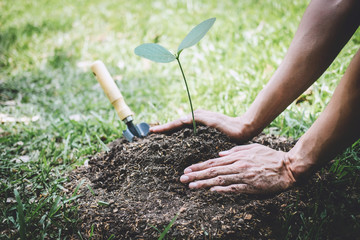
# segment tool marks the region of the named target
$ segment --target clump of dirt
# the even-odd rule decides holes
[[[93,228],[92,239],[107,239],[113,235],[117,239],[157,239],[162,231],[178,213],[176,221],[169,231],[167,236],[171,239],[259,239],[284,238],[284,231],[291,238],[290,228],[295,232],[301,230],[301,218],[305,216],[309,207],[313,207],[316,196],[322,196],[328,202],[332,193],[331,179],[335,177],[325,171],[315,174],[308,184],[296,187],[283,193],[271,196],[250,196],[243,194],[220,194],[204,190],[191,190],[179,181],[184,169],[191,164],[217,157],[219,151],[227,150],[235,146],[228,137],[214,129],[201,126],[198,130],[198,134],[194,136],[191,129],[185,128],[170,135],[158,134],[152,134],[145,138],[129,143],[123,139],[119,139],[111,143],[109,151],[95,155],[89,160],[89,166],[79,168],[70,175],[70,184],[74,187],[83,182],[78,192],[83,196],[78,199],[80,220],[80,229],[83,237],[89,237]],[[294,140],[264,135],[253,138],[252,143],[259,143],[277,150],[287,151],[295,144]],[[333,196],[331,202],[335,204],[340,200]],[[360,212],[358,208],[353,216],[359,215],[357,221],[359,221]],[[353,207],[359,207],[357,204],[348,206],[351,212]],[[323,196],[318,194],[319,189],[324,192]],[[336,225],[336,219],[332,222]]]

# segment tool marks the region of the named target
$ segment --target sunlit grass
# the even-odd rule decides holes
[[[0,222],[0,238],[19,238],[23,235],[21,225],[25,225],[27,238],[54,238],[76,232],[76,208],[70,208],[66,203],[65,173],[77,165],[81,165],[90,156],[104,149],[103,145],[119,137],[124,127],[88,68],[94,60],[100,59],[105,63],[119,86],[128,104],[136,114],[135,121],[156,122],[164,123],[190,112],[180,72],[175,64],[155,64],[137,57],[133,52],[134,48],[143,42],[158,42],[175,52],[180,40],[197,23],[212,16],[217,18],[214,27],[193,51],[182,53],[182,64],[186,73],[195,108],[207,109],[234,116],[244,113],[280,63],[292,39],[308,1],[174,1],[102,1],[98,0],[84,1],[39,1],[7,0],[0,2],[0,114],[14,120],[0,124]],[[327,104],[336,86],[360,43],[359,30],[333,64],[312,88],[312,92],[304,102],[292,105],[272,123],[265,131],[296,138],[303,134]],[[24,219],[19,218],[19,203],[14,194],[17,189],[23,207]],[[37,121],[21,122],[23,117]]]

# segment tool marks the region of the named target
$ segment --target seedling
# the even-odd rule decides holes
[[[146,58],[155,62],[164,63],[173,62],[171,61],[177,60],[180,69],[184,80],[187,92],[191,110],[193,123],[193,127],[194,135],[196,135],[196,125],[192,103],[190,94],[187,82],[180,60],[180,55],[183,50],[192,46],[199,42],[205,35],[209,30],[215,22],[216,18],[211,18],[202,22],[193,28],[187,35],[180,44],[177,50],[177,54],[173,54],[168,50],[159,44],[151,43],[146,43],[139,46],[135,48],[135,54],[142,57]]]

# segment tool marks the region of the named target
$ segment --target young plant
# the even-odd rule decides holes
[[[180,69],[184,80],[189,100],[192,115],[194,136],[196,133],[196,125],[192,103],[190,94],[187,82],[180,60],[180,55],[183,50],[192,46],[199,42],[205,35],[209,30],[215,22],[216,18],[211,18],[202,22],[193,28],[187,35],[180,44],[177,50],[177,54],[173,54],[161,45],[153,43],[146,43],[139,46],[135,48],[135,54],[142,57],[146,58],[155,62],[166,63],[171,62],[177,60]]]

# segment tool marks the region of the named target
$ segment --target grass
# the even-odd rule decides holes
[[[87,160],[89,156],[106,149],[106,144],[119,137],[125,127],[120,121],[89,70],[89,64],[100,58],[107,66],[120,87],[127,102],[135,113],[137,121],[164,123],[190,112],[184,92],[178,89],[184,87],[176,65],[153,64],[134,55],[133,48],[144,42],[155,42],[170,43],[165,47],[175,50],[178,42],[195,24],[210,17],[217,17],[217,21],[212,29],[196,48],[201,48],[183,54],[183,65],[187,70],[189,85],[193,100],[194,108],[203,108],[234,116],[244,112],[273,73],[285,54],[308,2],[303,0],[287,1],[164,1],[96,1],[45,1],[4,0],[0,2],[0,111],[2,120],[5,116],[10,121],[0,123],[0,239],[62,239],[77,233],[76,206],[69,204],[77,199],[77,193],[69,194],[66,185],[66,173]],[[330,99],[331,95],[355,52],[360,47],[360,32],[358,31],[331,66],[312,88],[312,93],[301,104],[293,104],[267,128],[267,132],[297,138],[306,131]],[[360,166],[357,156],[359,143],[339,157],[332,170],[344,178],[355,176]],[[310,213],[320,219],[317,228],[323,229],[321,224],[332,216],[328,214],[321,222],[320,212],[314,210]],[[304,221],[303,230],[308,230],[311,222]]]
[[[179,212],[171,219],[170,223],[166,226],[162,232],[155,226],[149,225],[151,227],[155,229],[159,234],[159,236],[158,240],[160,240],[164,239],[169,231],[175,222],[179,215],[180,213],[180,209]]]

